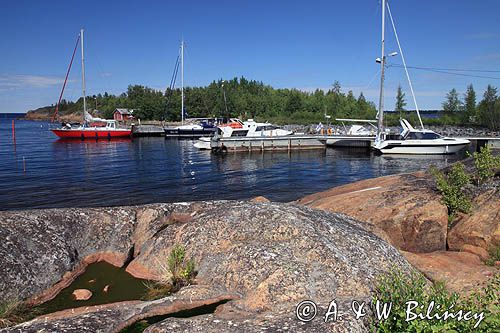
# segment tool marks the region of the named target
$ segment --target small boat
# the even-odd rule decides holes
[[[185,116],[186,114],[184,105],[185,101],[184,94],[184,41],[182,41],[180,47],[181,84],[181,125],[174,127],[164,127],[165,137],[175,137],[196,138],[208,136],[213,136],[217,129],[216,124],[217,120],[205,118],[186,119],[189,123],[185,124]],[[177,69],[174,70],[174,75],[177,75]]]
[[[231,125],[218,126],[217,138],[247,137],[275,137],[292,135],[293,131],[288,131],[270,123],[262,123],[256,122],[252,119],[242,122],[238,119],[232,119]],[[211,149],[211,138],[207,137],[201,137],[198,141],[194,143],[194,146],[199,149],[203,149],[207,150]],[[241,127],[234,124],[239,123]]]
[[[168,127],[164,128],[165,135],[171,137],[169,136],[178,137],[185,137],[194,138],[208,136],[213,136],[217,129],[215,124],[206,121],[202,121],[198,123],[188,124],[184,124],[180,126],[174,127]]]
[[[240,129],[243,127],[242,123],[239,119],[235,118],[192,118],[185,120],[189,123],[174,127],[168,127],[164,128],[165,134],[168,137],[177,137],[192,138],[209,137],[214,135],[217,131],[218,126],[221,128],[226,127],[236,129]]]
[[[435,132],[425,129],[421,118],[410,78],[400,43],[397,35],[389,6],[386,2],[386,0],[382,0],[382,29],[381,58],[376,59],[381,65],[381,75],[380,92],[377,133],[373,148],[378,152],[384,154],[417,154],[421,155],[450,154],[456,153],[470,144],[469,140],[464,139],[443,137]],[[391,138],[384,129],[383,118],[384,114],[383,107],[383,103],[384,73],[386,64],[385,45],[385,15],[386,5],[388,10],[390,18],[392,24],[406,74],[414,102],[421,129],[414,129],[406,119],[399,119],[403,130],[397,138]],[[396,51],[387,56],[397,55]]]
[[[342,119],[338,118],[334,120],[342,122],[343,131],[336,134],[341,134],[351,136],[374,136],[376,132],[377,128],[372,124],[377,122],[376,120],[356,119]],[[355,123],[347,127],[344,122]],[[361,124],[355,124],[359,122]],[[366,125],[360,125],[364,123]]]
[[[423,154],[421,155],[452,154],[457,152],[471,143],[466,139],[443,137],[430,129],[416,129],[411,126],[407,120],[401,118],[400,122],[403,130],[397,139],[385,139],[379,142],[375,147],[381,154]]]
[[[117,138],[130,137],[131,133],[131,129],[121,128],[118,127],[117,121],[113,120],[96,118],[91,117],[87,111],[84,111],[85,117],[86,118],[83,125],[67,124],[69,123],[64,124],[61,128],[50,130],[60,138],[69,139],[106,139]],[[95,126],[90,126],[89,124],[93,124]]]
[[[84,109],[83,114],[83,125],[63,124],[61,128],[53,129],[50,130],[60,138],[67,139],[94,139],[107,138],[105,139],[130,137],[132,132],[131,128],[119,128],[118,124],[115,120],[111,120],[92,117],[87,111],[86,103],[85,84],[84,50],[84,31],[82,28],[78,37],[81,43],[82,78],[83,105]],[[66,79],[63,86],[60,99],[62,96],[73,58],[72,58]],[[59,102],[58,104],[53,119],[54,119],[57,114]],[[94,126],[90,126],[91,123]]]

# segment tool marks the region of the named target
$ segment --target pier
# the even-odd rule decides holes
[[[163,126],[158,125],[154,125],[142,124],[140,125],[134,125],[132,128],[132,135],[137,137],[138,136],[164,136],[165,132]]]
[[[211,149],[216,152],[243,151],[283,151],[297,150],[324,149],[328,146],[361,147],[370,147],[374,137],[369,137],[314,135],[291,135],[287,136],[265,137],[249,137],[227,138],[214,137],[211,141]]]
[[[327,147],[371,148],[375,140],[375,136],[358,136],[336,135],[289,135],[291,136],[271,137],[245,137],[229,138],[213,137],[210,144],[212,151],[217,152],[228,152],[232,151],[236,152],[247,151],[281,151],[318,149],[324,149]],[[500,137],[466,137],[477,152],[482,147],[489,145],[495,149],[500,149]]]
[[[465,137],[465,139],[467,139],[472,142],[471,143],[471,144],[475,142],[476,149],[474,150],[478,151],[483,147],[487,145],[494,149],[500,149],[500,137]]]

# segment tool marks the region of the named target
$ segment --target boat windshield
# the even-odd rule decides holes
[[[410,132],[406,135],[405,140],[429,140],[438,139],[442,137],[438,134],[434,132],[421,132],[414,131]]]
[[[266,131],[278,129],[278,127],[273,125],[267,125],[263,126],[258,126],[256,129],[256,131]]]

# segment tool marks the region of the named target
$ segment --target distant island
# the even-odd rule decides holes
[[[373,102],[367,101],[362,92],[356,97],[352,91],[343,92],[339,82],[335,81],[328,91],[317,89],[311,93],[295,89],[276,89],[261,82],[241,77],[226,81],[222,80],[215,81],[204,87],[185,87],[185,117],[229,117],[252,118],[280,124],[308,124],[331,121],[337,118],[375,119],[377,111],[376,106]],[[181,117],[181,89],[168,89],[164,92],[140,85],[130,85],[125,93],[114,95],[107,93],[87,96],[87,105],[89,109],[97,109],[100,117],[112,119],[115,108],[127,108],[135,110],[134,116],[142,120],[157,120],[178,121]],[[476,103],[476,93],[470,84],[462,102],[454,88],[445,97],[442,110],[420,110],[425,119],[425,125],[483,126],[493,130],[500,130],[500,99],[497,95],[497,89],[489,85],[480,102]],[[399,87],[394,112],[388,112],[386,117],[387,125],[397,125],[399,117],[403,116],[413,123],[418,123],[416,112],[404,108],[406,104],[405,95]],[[62,121],[78,121],[82,120],[83,97],[75,101],[61,100],[58,115]],[[50,120],[56,108],[55,104],[28,111],[25,118],[32,120]]]

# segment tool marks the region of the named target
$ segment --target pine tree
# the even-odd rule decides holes
[[[454,88],[448,93],[447,93],[445,102],[443,102],[442,106],[444,112],[449,114],[451,113],[460,111],[462,108],[462,103],[459,98],[459,96],[455,88]]]
[[[464,117],[465,122],[469,122],[474,123],[476,120],[476,94],[473,88],[473,84],[469,84],[467,88],[466,92],[464,96],[464,106],[465,110]]]
[[[401,85],[399,85],[397,91],[396,101],[395,110],[397,113],[398,111],[401,118],[404,111],[406,111],[404,107],[408,104],[406,103],[405,98],[405,94],[402,90]]]
[[[497,89],[489,84],[483,96],[483,99],[480,103],[477,109],[480,124],[484,126],[495,130],[500,129],[500,100],[497,94]]]

